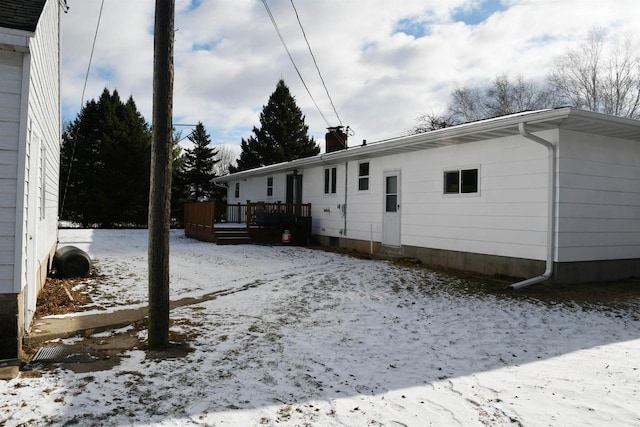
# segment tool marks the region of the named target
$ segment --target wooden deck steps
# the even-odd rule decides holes
[[[214,229],[215,237],[215,243],[219,245],[227,245],[248,244],[252,243],[251,237],[246,227],[238,227],[236,228],[218,228]]]

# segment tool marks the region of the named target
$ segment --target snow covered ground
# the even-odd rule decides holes
[[[218,290],[230,290],[216,299],[172,310],[172,330],[189,337],[193,352],[174,359],[153,359],[137,348],[127,351],[118,365],[109,370],[81,373],[57,369],[0,383],[0,425],[134,425],[173,426],[177,425],[238,426],[282,425],[301,426],[423,426],[480,425],[567,426],[640,425],[640,323],[636,304],[623,308],[581,305],[569,302],[545,303],[532,298],[468,291],[474,284],[420,268],[404,267],[383,261],[365,260],[319,250],[276,246],[223,246],[186,239],[180,230],[171,235],[171,297],[201,296]],[[96,304],[111,310],[144,303],[147,297],[146,230],[61,230],[61,244],[72,244],[87,250],[108,282],[91,291]]]

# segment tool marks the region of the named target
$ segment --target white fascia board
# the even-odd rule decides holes
[[[0,50],[6,50],[18,52],[29,52],[29,40],[33,34],[26,31],[22,31],[8,30],[5,28],[0,28]]]
[[[12,29],[0,27],[0,49],[3,50],[19,51],[23,51],[23,52],[28,50],[30,38],[34,36],[33,32]]]
[[[214,178],[213,182],[220,183],[244,179],[250,177],[264,176],[273,173],[326,164],[335,164],[356,157],[376,157],[399,148],[405,150],[420,149],[419,146],[429,144],[433,147],[451,145],[451,142],[445,142],[465,135],[478,134],[491,130],[501,129],[507,127],[514,127],[513,133],[517,134],[517,124],[523,121],[523,116],[531,116],[538,112],[528,112],[459,125],[424,133],[374,142],[364,146],[358,146],[329,153],[320,154],[316,156],[244,171],[221,177]],[[552,111],[555,117],[559,115],[558,110],[542,110],[542,112]],[[564,116],[569,109],[565,109]]]
[[[524,112],[450,127],[414,135],[410,135],[371,143],[367,145],[351,147],[347,149],[333,152],[320,154],[316,156],[263,167],[215,178],[214,182],[221,183],[280,172],[327,164],[334,164],[353,159],[377,157],[396,152],[402,152],[441,147],[496,137],[496,133],[501,136],[514,135],[519,135],[518,127],[520,123],[527,123],[530,127],[532,132],[554,128],[560,128],[573,122],[578,124],[586,120],[592,123],[598,123],[606,127],[625,127],[632,130],[640,129],[640,121],[580,110],[570,107]]]

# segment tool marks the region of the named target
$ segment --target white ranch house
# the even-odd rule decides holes
[[[640,276],[640,121],[566,108],[527,112],[456,126],[435,131],[332,151],[335,144],[329,140],[327,152],[317,156],[269,166],[216,178],[216,182],[228,184],[228,205],[251,201],[311,203],[312,233],[322,244],[372,253],[390,252],[416,258],[428,264],[465,271],[527,279],[517,286],[540,282],[571,283],[612,280]]]
[[[55,250],[57,237],[58,185],[61,126],[60,103],[60,77],[59,36],[60,6],[58,0],[1,0],[0,6],[0,359],[18,358],[21,347],[22,337],[29,327],[35,311],[37,295],[43,284]]]

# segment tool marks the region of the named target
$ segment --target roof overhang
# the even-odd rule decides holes
[[[570,107],[563,108],[525,112],[454,126],[424,133],[380,141],[335,152],[320,154],[316,156],[263,167],[215,178],[214,182],[221,183],[253,177],[269,175],[274,173],[291,172],[312,166],[338,164],[345,161],[376,157],[462,144],[478,141],[519,135],[518,127],[520,123],[526,123],[529,132],[533,133],[556,129],[561,129],[635,141],[640,143],[640,121],[580,110]]]
[[[34,36],[33,32],[11,29],[0,27],[0,50],[20,51],[23,52],[28,51],[30,38]]]

